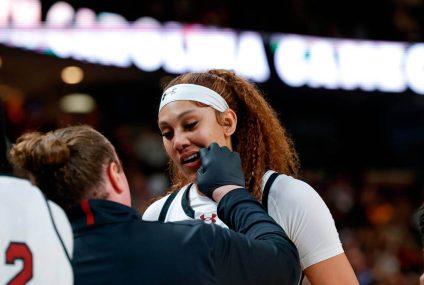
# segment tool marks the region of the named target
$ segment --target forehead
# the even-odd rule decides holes
[[[159,111],[158,117],[159,121],[160,121],[175,117],[180,117],[185,115],[186,114],[196,112],[196,113],[205,110],[205,111],[212,108],[207,108],[199,106],[196,102],[187,100],[184,100],[180,101],[175,101],[171,102],[164,106],[160,112]]]

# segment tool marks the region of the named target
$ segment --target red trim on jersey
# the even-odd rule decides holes
[[[90,207],[89,202],[88,200],[83,200],[81,203],[81,207],[84,212],[86,216],[86,224],[89,225],[93,225],[94,223],[94,216],[92,212]]]

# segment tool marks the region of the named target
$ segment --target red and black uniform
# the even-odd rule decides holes
[[[233,231],[198,221],[191,221],[168,223],[142,221],[140,216],[134,209],[114,202],[102,200],[93,200],[83,201],[80,206],[70,210],[68,214],[72,224],[74,235],[74,253],[73,264],[76,285],[89,284],[165,284],[169,285],[212,284],[267,284],[297,284],[301,273],[297,249],[284,232],[265,212],[259,203],[244,189],[237,189],[227,194],[218,205],[218,215]]]

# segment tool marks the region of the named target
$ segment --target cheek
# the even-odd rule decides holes
[[[225,143],[225,137],[224,132],[221,125],[215,124],[214,126],[209,129],[208,130],[207,136],[209,140],[210,143],[215,142],[216,142],[220,145],[224,145]]]
[[[209,127],[201,130],[196,131],[193,135],[191,139],[191,142],[195,145],[199,147],[205,147],[209,146],[212,142],[215,142],[219,141],[219,134],[213,128]]]
[[[165,139],[163,139],[163,143],[165,150],[169,157],[170,155],[171,159],[175,153],[175,152],[170,141]]]

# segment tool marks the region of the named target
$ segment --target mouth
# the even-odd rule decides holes
[[[196,161],[200,159],[200,153],[198,152],[197,152],[190,154],[191,155],[185,157],[181,159],[181,164],[188,164]]]

